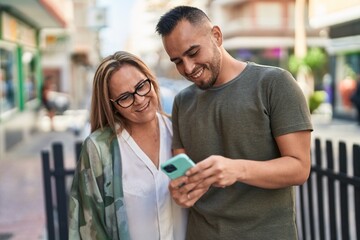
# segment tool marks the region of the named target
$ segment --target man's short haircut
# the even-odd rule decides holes
[[[206,19],[206,20],[210,21],[210,20],[206,14],[201,10],[197,8],[189,6],[177,6],[166,13],[162,16],[161,17],[156,27],[156,31],[159,35],[163,37],[166,36],[171,33],[178,23],[182,20],[186,20],[190,22],[191,24],[195,25],[199,23],[200,23]]]

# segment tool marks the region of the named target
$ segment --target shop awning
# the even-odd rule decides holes
[[[37,28],[62,28],[66,26],[66,17],[60,12],[66,10],[61,8],[60,3],[63,1],[49,0],[0,0],[0,9],[2,9],[29,23]]]

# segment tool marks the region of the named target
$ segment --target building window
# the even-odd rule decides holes
[[[295,27],[295,3],[290,2],[288,3],[287,14],[286,22],[287,24],[289,29],[294,29]]]
[[[5,112],[14,108],[16,104],[15,97],[15,78],[14,74],[15,70],[15,51],[10,49],[5,48],[0,45],[0,115]]]
[[[24,51],[23,56],[22,54],[22,59],[24,74],[24,83],[25,93],[24,97],[25,102],[36,98],[37,94],[36,81],[36,62],[35,55],[33,52],[29,51]]]
[[[282,28],[283,18],[282,5],[276,2],[270,3],[272,2],[261,2],[256,5],[256,19],[258,28],[269,29],[280,29]]]

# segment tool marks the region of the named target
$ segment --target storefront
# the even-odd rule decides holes
[[[11,2],[0,0],[0,150],[1,154],[5,153],[10,148],[29,137],[35,128],[37,111],[41,103],[41,88],[43,79],[42,74],[41,67],[39,41],[39,34],[41,29],[47,26],[60,27],[62,23],[51,13],[47,12],[50,3],[47,1],[40,3],[33,1],[28,5],[21,4],[21,2]],[[22,11],[19,11],[20,7]]]
[[[15,93],[15,90],[18,86],[16,79],[17,79],[16,64],[16,44],[11,44],[0,40],[0,94],[0,115],[2,115],[6,112],[10,111],[16,108],[17,104]]]
[[[356,117],[355,109],[350,100],[351,95],[355,91],[357,78],[360,78],[360,19],[330,27],[329,33],[330,41],[328,50],[333,59],[330,68],[332,70],[331,74],[333,78],[335,95],[334,96],[333,103],[334,115],[338,117],[348,118],[352,119]]]
[[[329,94],[333,109],[333,115],[340,118],[355,119],[356,113],[354,106],[351,104],[350,97],[356,86],[356,79],[360,77],[360,0],[341,1],[333,0],[309,0],[310,9],[309,7],[310,25],[314,27],[322,28],[328,32],[329,41],[326,49],[330,57],[329,65],[330,83]]]

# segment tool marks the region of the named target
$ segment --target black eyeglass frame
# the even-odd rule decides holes
[[[128,96],[131,96],[132,98],[132,103],[127,106],[122,106],[119,102],[119,100],[125,95],[123,94],[119,97],[116,99],[110,99],[111,102],[114,103],[123,108],[128,108],[133,105],[133,104],[135,101],[135,94],[139,95],[140,96],[145,96],[150,92],[152,87],[152,83],[150,79],[148,78],[139,83],[137,87],[136,87],[134,92],[127,92]],[[149,85],[149,89],[146,93],[140,94],[138,92],[140,87],[143,87],[147,82]]]

